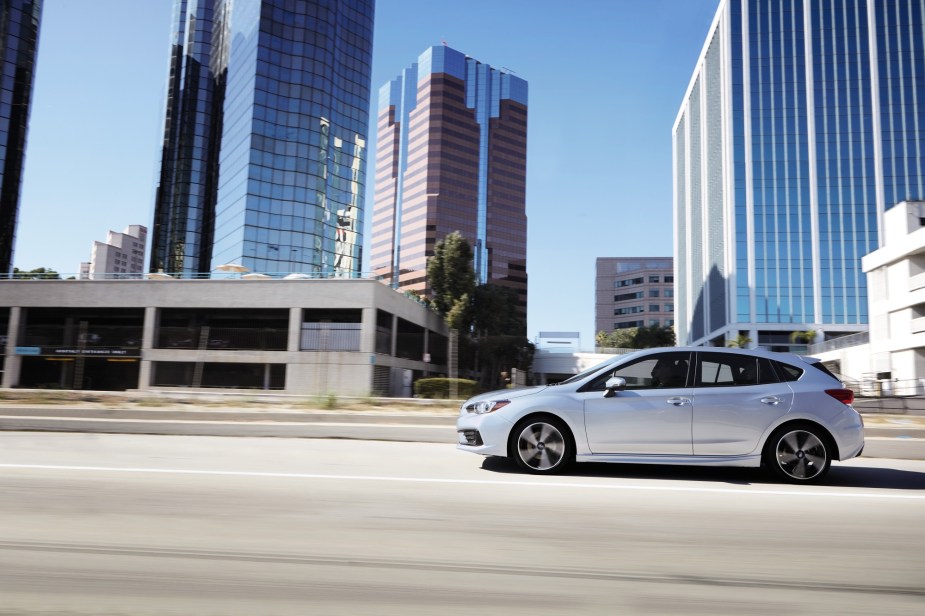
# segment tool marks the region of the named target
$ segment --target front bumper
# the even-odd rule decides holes
[[[467,413],[457,419],[457,430],[458,440],[457,449],[486,456],[507,456],[507,442],[513,424],[502,415],[495,413],[481,414]]]

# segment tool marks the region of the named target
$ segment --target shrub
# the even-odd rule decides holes
[[[478,393],[478,386],[475,381],[467,379],[453,379],[440,377],[438,378],[426,378],[417,380],[414,384],[414,391],[416,396],[423,398],[444,399],[449,398],[450,386],[451,382],[455,381],[457,386],[458,396],[461,399],[468,398]]]

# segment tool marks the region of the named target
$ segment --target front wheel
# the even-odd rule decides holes
[[[765,448],[764,461],[774,476],[789,483],[815,483],[822,479],[830,468],[832,451],[828,437],[820,428],[810,425],[783,426],[772,434]]]
[[[511,452],[516,463],[521,469],[534,474],[552,474],[560,472],[570,463],[574,456],[574,449],[568,429],[560,420],[548,417],[525,420],[518,424],[512,432]]]

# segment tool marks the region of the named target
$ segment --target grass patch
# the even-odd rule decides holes
[[[169,402],[161,398],[137,398],[130,401],[139,406],[148,407],[161,407],[168,406]]]

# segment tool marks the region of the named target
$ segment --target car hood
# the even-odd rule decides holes
[[[541,386],[537,386],[498,390],[480,394],[469,399],[464,404],[464,406],[485,400],[497,400],[501,399],[510,400],[536,394],[548,387],[546,384]]]

